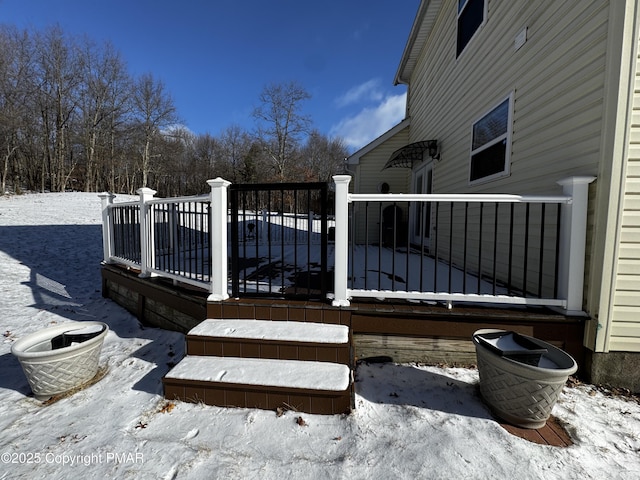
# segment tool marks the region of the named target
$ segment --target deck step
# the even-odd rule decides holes
[[[233,319],[207,319],[191,330],[186,337],[187,355],[253,358],[315,361],[351,364],[351,347],[349,339],[349,330],[347,326],[341,325],[304,322]]]
[[[317,414],[327,414],[346,413],[351,410],[353,390],[350,367],[346,365],[326,362],[292,360],[204,356],[196,356],[188,355],[163,378],[164,389],[166,398],[192,402],[202,402],[209,405],[269,409],[283,408]]]

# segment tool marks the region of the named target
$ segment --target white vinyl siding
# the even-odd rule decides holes
[[[560,193],[555,181],[573,174],[596,174],[600,139],[606,44],[608,3],[604,0],[556,2],[534,1],[501,2],[488,0],[487,27],[478,32],[479,38],[467,46],[473,53],[455,62],[455,33],[451,27],[456,21],[455,8],[449,8],[443,1],[442,16],[436,23],[414,70],[411,81],[409,110],[412,121],[411,142],[426,138],[437,138],[441,144],[442,161],[438,164],[434,192]],[[510,91],[514,91],[513,139],[511,157],[511,176],[485,185],[468,186],[467,168],[471,136],[470,125]],[[526,25],[529,39],[518,51],[514,47],[514,38]]]
[[[391,138],[360,158],[357,172],[358,184],[351,189],[355,193],[379,193],[378,186],[385,181],[390,187],[390,193],[400,193],[409,192],[411,176],[411,170],[406,168],[390,168],[381,170],[393,152],[409,143],[409,128],[405,128]],[[357,202],[354,206],[355,238],[357,244],[365,241],[365,221],[360,211],[355,209],[364,209]],[[379,233],[377,219],[373,218],[377,211],[369,214],[369,242],[378,241]]]
[[[434,193],[480,193],[559,194],[563,191],[556,181],[574,175],[597,175],[599,171],[600,143],[602,134],[609,5],[607,0],[537,1],[509,1],[487,0],[485,24],[466,47],[463,55],[456,59],[456,35],[457,5],[454,0],[442,1],[441,16],[437,19],[412,72],[408,109],[412,122],[410,141],[437,137],[441,148],[441,159],[434,167]],[[506,96],[513,91],[513,115],[509,175],[484,183],[469,184],[469,156],[472,139],[471,125]],[[526,27],[528,40],[516,51],[515,38]]]
[[[611,327],[608,347],[609,351],[640,351],[640,181],[640,156],[638,150],[632,148],[629,153],[635,157],[629,158],[623,202],[623,208],[617,264],[617,272],[615,282],[615,289],[611,321]],[[636,91],[634,102],[634,110],[640,113],[640,92]],[[635,121],[631,128],[636,136],[640,130],[640,125]]]

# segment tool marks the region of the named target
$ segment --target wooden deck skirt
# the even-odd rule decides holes
[[[230,299],[223,302],[207,303],[205,292],[157,278],[141,279],[134,272],[110,264],[102,267],[103,295],[126,308],[145,324],[186,333],[207,318],[276,320],[342,324],[350,327],[353,338],[355,359],[385,357],[396,362],[418,362],[430,364],[464,365],[475,364],[475,352],[471,339],[472,333],[481,328],[496,328],[512,330],[552,343],[572,355],[581,368],[584,364],[583,340],[585,319],[581,317],[567,317],[543,308],[492,308],[457,306],[450,310],[441,305],[414,304],[406,302],[387,303],[383,302],[353,303],[348,307],[333,307],[327,303],[285,300],[255,299]]]

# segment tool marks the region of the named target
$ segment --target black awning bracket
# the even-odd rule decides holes
[[[425,151],[428,151],[429,156],[433,159],[439,159],[438,145],[436,140],[427,140],[412,143],[404,146],[393,152],[391,156],[382,169],[383,170],[390,168],[413,168],[414,162],[423,160]]]

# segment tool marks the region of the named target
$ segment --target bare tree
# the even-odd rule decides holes
[[[216,155],[216,151],[218,147],[218,141],[208,133],[203,135],[198,135],[195,139],[192,154],[198,167],[198,171],[202,172],[203,179],[211,179],[215,177],[215,171],[217,166]]]
[[[172,98],[165,90],[164,84],[156,79],[150,74],[144,74],[138,80],[135,85],[132,98],[132,105],[136,126],[140,134],[140,151],[142,182],[143,187],[148,185],[151,160],[155,155],[160,155],[160,152],[152,152],[153,143],[158,137],[162,130],[176,123],[178,119]]]
[[[106,182],[100,178],[100,172],[113,154],[113,128],[124,122],[128,99],[131,90],[130,79],[126,71],[124,63],[111,44],[99,46],[86,39],[79,54],[82,65],[83,81],[80,96],[81,124],[81,141],[83,146],[85,173],[85,191],[95,191],[106,186]]]
[[[309,181],[329,182],[332,176],[341,170],[344,160],[348,155],[348,150],[342,139],[332,139],[322,134],[318,130],[313,130],[307,139],[307,141],[300,153],[300,165],[302,172],[302,180]]]
[[[218,137],[198,135],[177,126],[179,121],[173,101],[161,81],[148,74],[132,80],[118,52],[109,44],[96,44],[88,38],[69,37],[58,25],[35,33],[0,25],[0,191],[4,191],[9,184],[33,190],[63,190],[70,185],[87,191],[104,190],[132,193],[141,186],[148,186],[169,194],[201,193],[207,178],[222,176],[236,182],[304,180],[327,180],[346,153],[340,141],[329,139],[311,128],[311,119],[302,113],[303,103],[311,97],[297,82],[267,85],[263,90],[253,114],[257,126],[255,135],[233,124]]]
[[[50,189],[63,191],[73,171],[74,161],[71,144],[74,116],[77,112],[78,92],[82,77],[77,54],[77,44],[66,36],[59,26],[54,26],[36,37],[37,61],[36,65],[38,78],[40,85],[39,94],[37,99],[43,128],[42,135],[44,150],[42,166],[42,190],[46,189],[46,177],[48,173]]]
[[[258,136],[275,169],[275,174],[278,181],[286,180],[288,167],[303,135],[308,132],[311,124],[310,118],[301,112],[302,103],[312,97],[301,85],[295,82],[290,82],[286,84],[272,84],[265,87],[259,97],[260,105],[254,110],[253,115],[258,122]]]
[[[251,148],[253,141],[249,133],[237,125],[232,125],[223,131],[219,138],[217,153],[218,166],[222,174],[232,182],[248,182],[247,174],[251,174],[246,168],[245,162]]]
[[[11,174],[14,189],[20,190],[20,175],[23,169],[19,161],[22,146],[26,133],[25,129],[28,109],[27,104],[34,90],[30,87],[30,79],[32,75],[32,43],[27,35],[9,27],[1,27],[0,32],[0,148],[2,163],[0,178],[0,193],[5,193],[7,186],[7,180]]]

